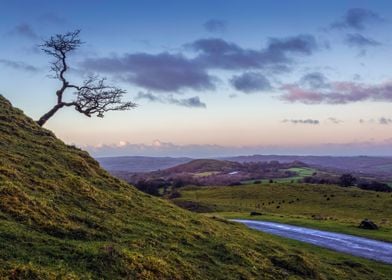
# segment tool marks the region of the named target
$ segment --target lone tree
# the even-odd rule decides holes
[[[104,113],[110,111],[123,111],[136,107],[136,104],[132,102],[123,102],[122,99],[126,91],[118,87],[106,84],[106,79],[93,75],[89,76],[81,85],[75,85],[70,83],[65,76],[66,73],[69,68],[67,61],[68,55],[73,51],[81,46],[82,42],[79,38],[80,30],[63,34],[58,34],[51,37],[40,46],[43,51],[55,59],[51,63],[51,71],[55,74],[51,77],[61,82],[61,87],[56,91],[57,99],[57,104],[49,111],[40,118],[37,122],[41,127],[60,109],[64,107],[72,107],[77,111],[89,117],[95,115],[98,117],[104,117]],[[64,101],[63,95],[68,90],[73,90],[74,96],[73,100],[68,102]]]

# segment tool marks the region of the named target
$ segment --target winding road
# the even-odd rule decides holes
[[[386,263],[392,264],[392,243],[385,242],[344,234],[318,230],[285,224],[271,222],[251,220],[233,219],[232,221],[242,223],[250,228],[272,234],[308,243],[337,251]]]

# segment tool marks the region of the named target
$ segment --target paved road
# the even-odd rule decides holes
[[[297,240],[323,247],[357,256],[392,264],[392,243],[384,242],[350,235],[312,229],[284,224],[272,222],[249,220],[243,220],[235,219],[233,221],[242,223],[253,229],[269,233],[280,236]]]

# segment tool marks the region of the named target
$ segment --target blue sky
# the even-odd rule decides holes
[[[37,45],[53,34],[81,29],[81,39],[86,43],[69,58],[71,69],[67,76],[74,83],[80,82],[89,74],[94,73],[108,77],[109,81],[127,90],[126,98],[140,105],[135,109],[125,112],[110,112],[104,119],[83,117],[71,108],[63,109],[45,125],[66,142],[86,148],[95,155],[162,155],[209,156],[260,153],[357,155],[392,155],[392,115],[390,108],[392,100],[392,74],[390,70],[392,3],[388,1],[227,1],[1,1],[0,18],[0,93],[36,120],[54,105],[58,81],[48,78],[50,58],[41,53]],[[67,98],[73,98],[70,91]]]

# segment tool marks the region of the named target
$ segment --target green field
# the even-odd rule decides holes
[[[198,177],[205,177],[217,174],[219,174],[219,172],[215,171],[209,171],[205,172],[202,172],[193,174],[193,176]]]
[[[281,222],[369,237],[392,242],[392,195],[388,193],[381,193],[361,190],[356,188],[342,188],[337,186],[277,183],[267,184],[257,184],[228,187],[190,187],[180,190],[181,196],[173,201],[177,204],[201,212],[214,213],[220,216],[230,218],[249,218],[249,211],[260,211],[263,215],[257,217],[258,219]],[[358,224],[365,218],[371,219],[380,226],[380,230],[372,231],[359,229]]]
[[[317,171],[316,169],[305,167],[295,167],[297,168],[292,168],[286,169],[284,170],[295,172],[297,173],[297,175],[292,177],[275,178],[271,179],[275,182],[284,183],[297,182],[297,181],[302,179],[305,177],[310,176]],[[267,183],[271,180],[269,179],[258,179],[254,180],[250,180],[240,182],[246,184],[251,184],[255,182],[255,181],[259,181],[262,183]]]

